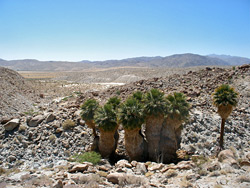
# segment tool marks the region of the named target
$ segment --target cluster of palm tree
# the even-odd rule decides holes
[[[98,146],[99,151],[103,157],[108,157],[115,151],[117,143],[117,130],[119,123],[123,126],[125,133],[125,147],[130,160],[150,160],[154,161],[167,162],[173,159],[180,144],[181,124],[188,118],[189,112],[189,105],[184,94],[180,93],[175,93],[172,95],[165,96],[164,93],[156,89],[152,89],[145,94],[138,91],[128,98],[125,102],[121,103],[119,98],[115,97],[109,99],[109,100],[104,106],[100,107],[98,103],[93,99],[87,100],[82,106],[81,118],[85,120],[87,125],[95,131],[92,125],[94,122],[95,127],[99,128],[100,136]],[[143,136],[142,129],[143,124],[145,127],[145,137]]]
[[[108,158],[110,155],[115,153],[119,135],[117,131],[119,125],[121,124],[125,132],[125,147],[130,160],[138,160],[136,161],[148,160],[167,163],[176,158],[176,151],[180,148],[182,124],[188,119],[190,106],[184,94],[175,92],[175,93],[165,96],[164,93],[157,89],[152,89],[144,94],[138,91],[128,98],[122,104],[118,97],[113,97],[103,106],[99,106],[99,103],[94,99],[87,100],[81,107],[82,111],[81,116],[88,126],[93,129],[93,135],[97,138],[96,128],[99,129],[100,135],[98,145],[98,150],[102,156]],[[218,107],[218,112],[222,119],[220,138],[220,147],[223,148],[223,138],[225,121],[228,117],[237,103],[237,94],[234,89],[227,85],[222,85],[216,89],[213,95],[214,105]],[[144,124],[145,129],[143,134],[142,128]]]

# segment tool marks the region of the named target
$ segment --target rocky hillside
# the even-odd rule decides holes
[[[12,70],[6,68],[0,67],[0,120],[4,117],[12,117],[18,114],[18,113],[27,111],[32,110],[34,106],[33,105],[36,100],[38,96],[34,90],[29,82],[27,81],[20,75],[16,72]]]
[[[79,96],[72,97],[68,100],[52,101],[48,104],[27,115],[23,115],[5,123],[0,124],[0,186],[7,187],[13,185],[20,187],[53,187],[57,188],[68,187],[243,187],[250,187],[250,167],[250,126],[249,122],[250,108],[249,104],[250,82],[250,65],[245,65],[234,69],[208,68],[197,71],[190,71],[182,76],[177,74],[162,78],[155,78],[144,80],[118,87],[112,87],[100,92],[94,91],[85,93]],[[164,164],[152,162],[128,162],[125,155],[125,160],[111,161],[104,159],[97,165],[86,163],[81,164],[67,161],[68,157],[74,153],[88,150],[92,141],[91,130],[85,126],[85,122],[81,120],[79,106],[88,98],[96,98],[103,104],[109,97],[117,95],[124,99],[136,90],[147,91],[152,88],[159,88],[167,94],[176,91],[184,92],[188,96],[188,100],[192,105],[189,122],[185,124],[182,133],[181,149],[178,153],[179,157],[187,160],[174,164]],[[226,122],[225,133],[225,146],[228,150],[222,151],[216,158],[220,123],[220,119],[212,105],[211,96],[214,89],[222,83],[227,83],[235,87],[240,96],[238,105]],[[119,131],[120,137],[118,147],[116,151],[121,156],[125,154],[124,145],[124,132],[120,127]],[[67,119],[72,120],[74,123],[67,123]]]

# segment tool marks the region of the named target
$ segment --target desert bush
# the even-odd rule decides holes
[[[19,132],[24,132],[27,128],[27,126],[26,126],[22,124],[21,124],[18,129]]]
[[[101,158],[101,155],[100,154],[93,151],[89,151],[91,152],[84,152],[80,154],[75,154],[70,157],[70,161],[78,162],[81,163],[86,162],[90,162],[94,164],[95,165],[100,162]]]
[[[64,121],[62,125],[63,129],[66,130],[73,129],[75,126],[75,122],[69,119],[68,119]]]
[[[57,137],[53,134],[49,136],[49,138],[50,142],[54,142],[56,138]]]

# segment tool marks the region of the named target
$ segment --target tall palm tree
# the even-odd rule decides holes
[[[89,99],[87,100],[86,100],[84,104],[81,107],[81,114],[80,114],[82,119],[85,120],[85,121],[89,128],[91,128],[93,131],[93,135],[96,137],[97,136],[95,127],[94,116],[95,112],[99,105],[99,103],[94,99]]]
[[[161,141],[160,148],[163,162],[168,162],[175,158],[177,149],[180,147],[181,135],[181,126],[184,121],[188,118],[189,114],[189,110],[190,106],[186,99],[185,95],[182,93],[176,93],[176,91],[173,95],[169,95],[167,96],[168,108],[168,112],[167,117],[163,124],[161,135]]]
[[[159,154],[160,156],[159,150],[160,138],[162,126],[164,119],[165,114],[166,116],[167,108],[167,103],[165,98],[164,97],[164,93],[156,89],[151,89],[150,91],[146,93],[145,99],[144,101],[145,103],[144,112],[146,116],[146,129],[145,131],[146,137],[148,144],[148,154],[149,160],[156,161],[160,160],[159,159]]]
[[[142,124],[143,124],[145,120],[144,113],[143,105],[135,98],[131,97],[126,100],[121,106],[119,116],[119,120],[122,125],[123,125],[125,132],[125,147],[131,161],[134,160],[141,161],[143,158],[143,154],[144,150],[143,141],[144,141],[143,137],[140,133]]]
[[[117,120],[117,116],[116,112],[113,107],[113,106],[109,104],[106,104],[102,107],[98,108],[94,117],[95,122],[100,131],[99,145],[98,145],[100,153],[101,153],[102,157],[107,158],[109,157],[111,153],[115,151],[115,140],[114,135],[117,130],[118,126]]]
[[[222,119],[221,123],[220,140],[219,145],[222,150],[223,148],[223,144],[224,128],[226,119],[228,118],[231,113],[233,109],[237,104],[237,98],[238,94],[239,93],[235,92],[234,88],[233,88],[228,85],[224,84],[215,89],[215,91],[213,94],[213,103],[218,109],[218,113]]]

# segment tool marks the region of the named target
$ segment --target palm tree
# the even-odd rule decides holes
[[[115,140],[114,135],[117,130],[118,127],[117,118],[116,112],[111,104],[106,104],[102,107],[98,108],[94,117],[95,122],[100,131],[99,145],[98,145],[100,153],[101,153],[102,157],[108,158],[112,152],[114,152],[116,148],[115,145]]]
[[[146,137],[148,144],[148,154],[149,160],[155,161],[159,161],[158,160],[160,154],[159,151],[160,137],[162,126],[164,119],[164,117],[167,111],[167,105],[166,100],[164,97],[164,93],[156,89],[152,89],[147,93],[146,94],[144,102],[145,102],[144,112],[146,116],[146,129],[145,131]]]
[[[220,140],[219,145],[222,150],[223,148],[223,144],[224,128],[226,119],[228,118],[231,113],[233,109],[237,104],[237,98],[238,94],[239,93],[235,92],[234,88],[233,88],[228,85],[224,84],[215,89],[215,91],[213,94],[213,103],[218,109],[218,113],[222,119],[221,123]]]
[[[131,97],[126,100],[121,106],[119,116],[119,120],[122,125],[123,125],[125,132],[125,147],[131,161],[134,160],[141,161],[143,157],[144,148],[143,143],[144,140],[142,135],[140,133],[142,124],[143,124],[145,120],[144,113],[143,105],[135,98]]]
[[[85,121],[89,128],[92,128],[93,132],[93,135],[96,137],[97,136],[95,126],[94,120],[94,116],[95,112],[99,105],[99,103],[94,99],[89,99],[87,100],[86,100],[84,104],[81,107],[82,111],[81,112],[81,118]]]
[[[175,158],[177,149],[180,147],[181,135],[181,126],[184,121],[188,118],[189,114],[189,110],[190,106],[186,99],[185,95],[182,93],[176,93],[176,91],[173,95],[169,95],[167,96],[168,108],[168,112],[167,117],[163,124],[161,137],[161,141],[160,148],[162,156],[163,162],[168,162]]]
[[[111,97],[108,101],[107,104],[108,104],[112,105],[113,109],[117,110],[118,109],[121,102],[121,101],[116,95],[115,97]]]

